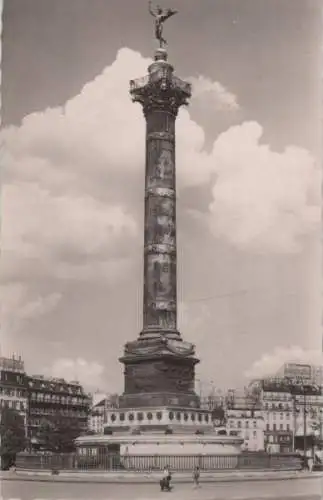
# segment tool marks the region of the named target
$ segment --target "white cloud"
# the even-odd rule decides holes
[[[205,303],[201,302],[195,302],[191,303],[181,301],[178,305],[178,317],[179,331],[183,333],[184,337],[191,342],[200,344],[205,334],[203,327],[205,323],[210,317],[210,312],[209,308]]]
[[[74,279],[97,279],[101,274],[105,280],[118,265],[117,253],[127,260],[138,235],[136,216],[132,205],[134,196],[137,203],[141,203],[141,191],[131,192],[133,183],[143,181],[144,147],[144,121],[140,107],[131,102],[128,86],[131,78],[145,74],[150,60],[129,49],[120,49],[115,61],[64,106],[27,116],[20,127],[9,127],[2,132],[4,143],[4,163],[2,245],[4,279],[43,274]],[[184,109],[179,114],[177,126],[177,160],[179,188],[209,183],[214,173],[218,178],[212,189],[213,201],[210,205],[210,227],[215,234],[245,248],[263,247],[280,251],[294,249],[298,237],[310,230],[317,220],[318,207],[312,204],[308,194],[319,177],[314,164],[307,152],[293,147],[280,154],[259,143],[263,129],[256,123],[246,123],[230,129],[219,136],[210,155],[204,150],[205,136],[203,129],[191,119],[188,111]],[[195,80],[195,95],[201,97],[211,91],[221,100],[234,106],[237,100],[218,83],[213,83],[203,76]]]
[[[7,317],[13,315],[16,321],[28,320],[45,314],[51,310],[57,305],[61,298],[61,294],[56,292],[46,295],[40,295],[32,297],[28,296],[28,287],[20,283],[13,283],[0,286],[2,321],[3,323]]]
[[[286,363],[299,363],[310,364],[316,366],[323,366],[323,353],[319,350],[306,350],[298,346],[291,346],[289,347],[276,347],[272,353],[266,353],[258,360],[254,362],[250,369],[246,371],[245,375],[249,378],[257,378],[275,375],[282,367]]]
[[[4,279],[9,280],[18,276],[46,275],[76,279],[96,279],[101,275],[105,280],[118,266],[117,253],[124,259],[131,254],[137,233],[137,221],[129,200],[133,184],[143,174],[144,154],[144,120],[140,106],[132,103],[129,94],[129,80],[135,76],[145,74],[150,61],[130,49],[123,49],[118,52],[115,62],[93,81],[87,84],[77,96],[68,101],[64,107],[52,109],[26,116],[20,127],[10,127],[1,132],[4,143],[4,178],[2,198],[3,217],[2,234],[2,251]],[[203,152],[204,132],[189,116],[184,110],[179,119],[178,147],[180,183],[188,185],[204,182],[208,179],[210,168],[209,157]],[[141,193],[137,192],[136,200],[141,203]]]
[[[231,128],[219,136],[213,145],[212,158],[217,179],[212,189],[213,200],[210,206],[210,227],[217,236],[225,238],[241,248],[259,251],[290,252],[298,249],[299,238],[320,227],[320,182],[321,172],[319,167],[307,151],[293,146],[288,147],[281,153],[275,152],[267,145],[260,142],[263,131],[259,123],[249,122]]]
[[[1,313],[1,346],[4,353],[9,354],[11,350],[10,337],[18,331],[23,330],[27,322],[37,319],[47,314],[56,307],[62,298],[62,294],[58,292],[54,292],[47,294],[38,294],[23,283],[12,283],[4,284],[0,286]]]
[[[225,88],[221,83],[212,80],[204,76],[200,75],[199,77],[195,78],[193,77],[188,79],[192,85],[192,97],[197,100],[202,99],[208,102],[209,107],[215,111],[219,109],[239,110],[239,105],[237,101],[237,96],[236,96]]]
[[[140,105],[132,103],[129,94],[129,79],[146,74],[150,60],[129,49],[121,49],[115,61],[64,106],[27,116],[19,127],[10,127],[2,131],[3,149],[2,226],[2,283],[22,282],[26,299],[30,311],[36,306],[38,298],[37,283],[44,281],[57,293],[58,280],[87,281],[103,280],[107,284],[128,274],[136,248],[140,253],[141,237],[137,213],[142,204],[144,175],[144,119]],[[178,185],[180,191],[189,186],[204,185],[206,198],[212,188],[213,200],[207,220],[213,233],[244,249],[264,249],[268,251],[290,251],[295,248],[298,237],[312,230],[317,220],[318,206],[314,187],[319,175],[308,153],[295,147],[288,148],[282,153],[276,153],[259,142],[262,131],[258,124],[248,123],[230,129],[218,137],[210,154],[205,149],[205,132],[191,117],[188,110],[184,109],[179,114],[177,125],[177,163]],[[220,85],[202,77],[195,82],[195,98],[201,100],[211,92],[216,102],[229,108],[236,108],[237,102],[234,96]],[[11,307],[7,323],[13,325],[15,312]],[[214,175],[217,179],[213,186]]]
[[[63,378],[68,381],[77,380],[88,390],[95,390],[101,387],[103,383],[104,367],[99,363],[95,361],[88,361],[82,358],[73,359],[69,358],[60,358],[55,360],[50,368],[44,368],[44,372],[48,376]]]
[[[2,120],[2,90],[1,92],[2,86],[2,34],[3,24],[2,20],[3,16],[3,0],[0,0],[0,124]]]
[[[98,265],[100,270],[109,269],[109,259],[116,260],[118,253],[118,245],[122,245],[123,241],[135,236],[137,228],[134,218],[121,206],[113,205],[111,206],[84,193],[72,195],[56,195],[34,183],[22,183],[4,185],[2,194],[5,216],[3,220],[2,230],[3,238],[2,248],[3,270],[3,278],[20,277],[27,271],[35,271],[36,276],[40,270],[45,275],[60,277],[65,274],[78,275],[74,270],[79,270],[80,278],[90,264],[93,269],[93,276],[96,280],[100,274],[95,272]],[[91,278],[91,272],[87,272],[88,277]]]

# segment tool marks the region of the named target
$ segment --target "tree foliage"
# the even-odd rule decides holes
[[[15,460],[16,454],[24,450],[26,447],[27,442],[25,433],[24,419],[16,410],[6,407],[1,410],[1,416],[0,431],[1,439],[0,452],[2,460],[2,468],[7,468],[14,464]]]
[[[75,439],[83,433],[83,429],[78,419],[58,418],[53,419],[43,419],[36,435],[38,441],[42,448],[48,451],[59,453],[70,452],[74,451],[75,447],[74,443]]]

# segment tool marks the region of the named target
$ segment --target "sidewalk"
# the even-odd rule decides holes
[[[15,472],[0,472],[0,480],[15,481],[61,482],[68,483],[128,483],[133,484],[154,483],[158,482],[161,476],[161,472],[142,473],[109,471],[105,472],[61,471],[59,475],[52,475],[50,471],[33,471],[22,470]],[[201,473],[201,482],[222,482],[255,481],[269,481],[318,478],[323,476],[323,472],[283,471],[273,471],[263,470],[261,471],[229,471],[209,472]],[[175,472],[173,475],[173,483],[192,483],[192,474],[189,472]]]

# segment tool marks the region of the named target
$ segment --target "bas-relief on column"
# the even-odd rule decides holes
[[[175,180],[174,141],[170,142],[160,139],[155,133],[153,137],[147,136],[147,160],[146,171],[147,175],[146,188],[145,240],[144,309],[144,321],[143,332],[148,329],[156,329],[162,331],[176,331],[176,298],[176,229]]]

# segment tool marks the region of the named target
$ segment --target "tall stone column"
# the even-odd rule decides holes
[[[155,54],[155,61],[148,67],[149,75],[145,78],[131,81],[131,87],[130,91],[133,101],[142,103],[146,123],[146,159],[145,182],[145,223],[144,246],[144,283],[143,306],[143,329],[141,335],[145,339],[162,335],[172,338],[178,338],[177,323],[176,216],[175,136],[175,122],[180,106],[186,104],[191,94],[190,84],[183,81],[173,75],[173,67],[167,61],[167,52],[163,49],[158,49]]]
[[[145,211],[143,328],[137,340],[125,344],[124,353],[120,360],[124,365],[125,386],[123,394],[120,398],[120,406],[124,408],[137,408],[165,406],[195,408],[199,406],[199,399],[194,390],[195,366],[199,361],[195,356],[195,346],[183,341],[177,327],[176,221],[175,127],[175,123],[179,108],[186,104],[191,94],[191,85],[174,76],[172,67],[167,60],[167,52],[163,49],[158,49],[155,54],[155,60],[149,67],[147,76],[130,82],[130,91],[133,101],[138,102],[142,105],[146,123]]]

